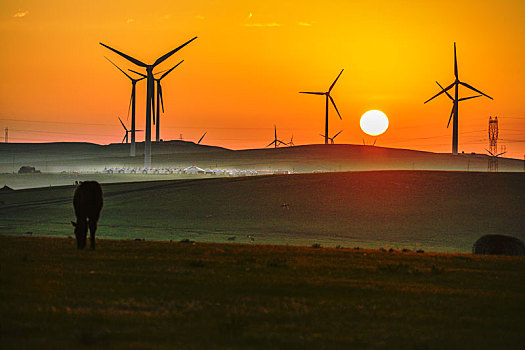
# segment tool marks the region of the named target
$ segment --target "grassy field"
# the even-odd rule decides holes
[[[2,349],[40,348],[59,349],[84,348],[124,349],[270,348],[297,349],[301,348],[478,349],[522,349],[524,342],[525,286],[525,262],[524,258],[418,253],[412,252],[256,245],[100,240],[96,251],[77,251],[74,239],[0,236],[0,339]]]
[[[525,206],[525,175],[521,173],[428,172],[412,171],[384,171],[380,172],[356,172],[191,180],[182,180],[132,183],[104,184],[105,202],[97,235],[101,238],[161,240],[179,241],[185,238],[200,242],[223,242],[250,243],[250,235],[256,243],[309,246],[316,243],[328,246],[387,248],[448,252],[470,252],[474,242],[484,234],[508,234],[525,240],[525,224],[522,211]],[[75,186],[71,186],[0,192],[0,232],[4,234],[65,237],[74,234],[69,220],[75,220],[71,201]]]

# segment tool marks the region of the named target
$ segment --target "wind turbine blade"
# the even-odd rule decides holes
[[[328,96],[332,103],[340,119],[342,120],[342,118],[333,99],[329,94]]]
[[[264,148],[267,148],[269,147],[276,142],[275,140],[273,141]]]
[[[454,73],[457,80],[458,78],[458,72],[457,63],[456,48],[456,44],[454,41]]]
[[[462,85],[472,90],[489,98],[493,100],[493,98],[487,95],[480,91],[468,84],[463,82],[458,82]]]
[[[455,107],[455,103],[454,103],[452,108],[450,116],[447,124],[447,128],[448,128],[450,123],[452,119],[452,117],[454,113]]]
[[[129,117],[129,116],[133,100],[134,94],[134,89],[133,89],[131,94],[130,101],[128,109],[127,118],[128,121]]]
[[[276,127],[276,125],[274,125],[274,130],[275,140],[277,140]]]
[[[438,96],[447,91],[454,86],[455,82],[454,82],[445,89],[444,89],[434,96],[423,103],[425,104]]]
[[[176,52],[191,42],[197,38],[196,36],[185,43],[173,50],[164,55],[156,60],[153,66],[155,66],[159,64],[168,58]]]
[[[341,71],[330,87],[328,91],[328,92],[332,92],[331,91],[339,78],[344,70],[343,68]]]
[[[140,73],[134,70],[130,69],[127,69],[130,71],[143,77],[142,79],[139,80],[142,80],[143,78],[148,78],[146,77],[148,76],[142,73]]]
[[[178,66],[183,62],[185,61],[183,60],[176,65],[167,71],[163,74],[162,75],[159,79],[160,80],[164,78],[166,76]]]
[[[108,58],[109,57],[104,56],[107,60],[119,70],[130,79],[132,80],[134,79],[130,76],[124,71],[119,67],[112,61]]]
[[[452,100],[454,100],[454,98],[446,91],[445,90],[446,95]],[[436,81],[437,85],[443,90],[445,89],[439,84],[440,83]]]
[[[135,132],[141,132],[145,130],[143,130],[135,130]]]
[[[375,146],[377,139],[378,138],[376,138],[373,143],[373,146]]]
[[[344,130],[341,130],[333,136],[333,140],[334,139]]]
[[[325,138],[325,135],[319,134],[321,137]]]
[[[501,153],[500,153],[495,156],[496,157],[498,157],[506,153],[506,151]]]
[[[107,48],[125,58],[138,66],[145,67],[148,65],[132,57],[121,52],[106,45],[102,43],[98,43],[101,45]]]
[[[119,120],[125,130],[128,131],[128,130],[120,118],[119,116],[118,118]]]
[[[321,95],[325,95],[325,93],[319,92],[300,92],[298,93],[307,94]]]
[[[163,97],[162,90],[162,88],[159,81],[159,86],[158,86],[160,98],[160,101],[163,114],[164,112]]]
[[[467,97],[463,98],[460,98],[459,101],[462,101],[475,98],[483,96],[481,95],[476,95],[474,96]]]
[[[205,132],[198,141],[197,145],[198,144],[200,144],[200,143],[207,133],[208,132]]]
[[[158,75],[162,73],[166,72],[166,70],[161,70],[163,71],[160,71],[152,74],[154,75]]]
[[[494,157],[494,154],[492,152],[485,148],[485,149],[490,155]]]

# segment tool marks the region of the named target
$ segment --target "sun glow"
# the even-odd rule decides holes
[[[360,120],[360,124],[362,131],[369,135],[374,136],[380,135],[386,131],[389,125],[388,117],[382,112],[378,110],[370,110],[363,114]]]

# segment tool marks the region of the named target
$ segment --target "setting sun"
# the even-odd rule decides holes
[[[382,112],[378,110],[370,110],[363,114],[360,120],[360,124],[362,131],[369,135],[374,136],[380,135],[386,131],[389,125],[388,117]]]

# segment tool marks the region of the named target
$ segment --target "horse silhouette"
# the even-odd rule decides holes
[[[83,249],[86,245],[88,227],[90,232],[90,237],[91,249],[95,249],[95,235],[97,228],[97,224],[103,204],[103,194],[102,189],[99,183],[95,181],[83,181],[76,187],[73,200],[73,204],[77,221],[78,222],[71,222],[73,226],[77,242],[77,249]]]

